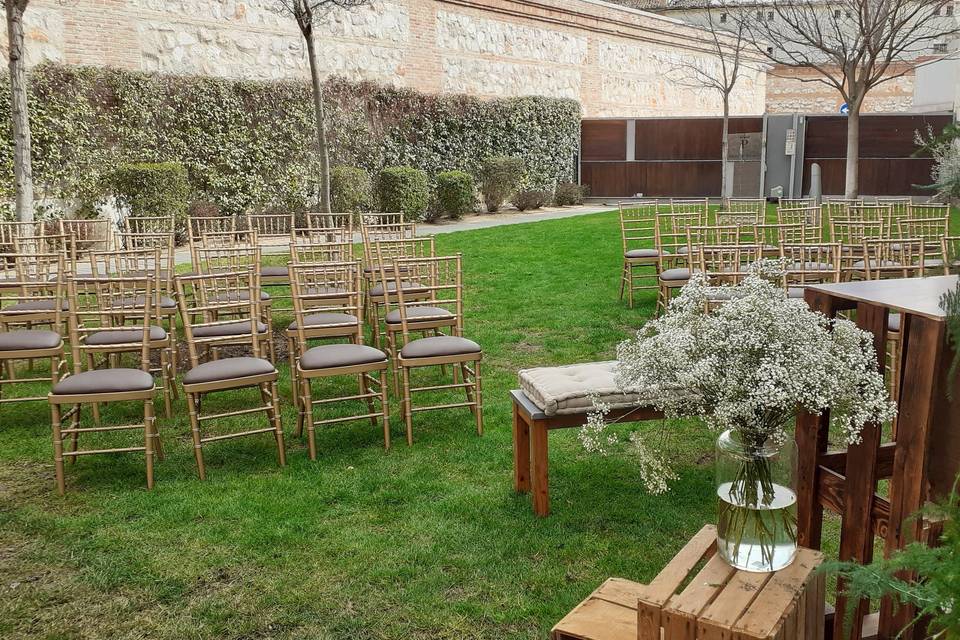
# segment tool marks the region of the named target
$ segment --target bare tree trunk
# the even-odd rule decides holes
[[[859,149],[860,127],[860,112],[861,100],[848,104],[849,108],[847,134],[846,172],[844,198],[849,199],[856,199],[859,194]]]
[[[320,158],[320,213],[331,213],[330,183],[330,163],[326,132],[325,111],[323,96],[323,87],[317,62],[312,28],[308,32],[304,33],[310,65],[318,141],[318,150]]]
[[[34,220],[34,200],[31,155],[31,139],[27,95],[27,86],[24,55],[24,39],[23,16],[27,4],[27,0],[5,0],[9,49],[9,68],[11,87],[11,109],[14,144],[14,169],[17,220],[29,222]]]
[[[723,93],[723,110],[722,131],[721,154],[722,167],[721,170],[721,195],[723,198],[732,197],[732,193],[727,193],[729,164],[728,166],[729,154],[729,93]]]

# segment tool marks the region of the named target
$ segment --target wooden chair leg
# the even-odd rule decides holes
[[[176,382],[176,378],[178,362],[177,353],[177,348],[176,316],[171,314],[169,322],[169,328],[168,332],[171,342],[170,359],[171,379],[173,380],[172,393],[174,399],[179,401],[179,391]]]
[[[377,426],[377,418],[372,414],[376,413],[375,401],[372,397],[365,398],[368,408],[368,413],[371,414],[370,421],[373,426]],[[368,373],[360,373],[358,376],[359,388],[361,394],[366,395],[370,393],[366,377]]]
[[[144,442],[146,465],[146,470],[147,486],[148,490],[153,489],[154,483],[154,452],[153,448],[154,440],[152,433],[154,416],[153,397],[144,401]]]
[[[197,394],[185,393],[188,406],[191,425],[191,432],[193,441],[195,457],[198,469],[198,473],[200,480],[205,480],[206,476],[202,448],[199,420],[199,407],[200,401]]]
[[[101,416],[99,403],[92,403],[92,414],[95,426],[101,426]],[[87,364],[88,370],[93,370],[95,367],[95,359],[93,353],[87,353]]]
[[[475,395],[471,387],[473,383],[471,381],[468,375],[467,366],[467,362],[461,362],[457,368],[455,365],[455,370],[459,368],[463,376],[464,383],[471,386],[465,386],[464,389],[468,403],[470,403],[469,409],[475,417],[477,413],[477,407],[474,399]]]
[[[621,282],[620,283],[619,298],[622,302],[624,295],[626,279],[626,273],[627,265],[625,261],[621,272],[620,277]]]
[[[65,491],[63,448],[63,440],[61,432],[61,407],[57,404],[51,404],[52,422],[52,433],[54,453],[55,470],[57,490],[59,495],[64,495]]]
[[[296,373],[296,353],[295,355],[296,344],[292,337],[287,336],[288,362],[291,380],[291,393],[296,406],[299,406],[298,385]]]
[[[76,430],[80,427],[81,415],[81,409],[82,405],[78,404],[73,405],[74,410],[71,416],[71,422],[70,427],[73,432],[71,435],[71,450],[75,453],[78,449],[79,434]],[[77,456],[70,456],[69,462],[71,465],[76,463]]]
[[[395,332],[390,332],[389,329],[387,333],[388,349],[391,356],[392,378],[393,390],[395,395],[400,395],[399,378],[399,350],[397,344],[397,337]]]
[[[303,434],[304,422],[307,411],[311,411],[312,407],[307,399],[307,394],[309,381],[305,379],[300,379],[298,374],[297,407],[297,425],[295,435],[297,438],[301,438]]]
[[[315,431],[315,427],[313,417],[313,404],[312,397],[311,380],[305,378],[304,385],[304,395],[303,400],[305,407],[305,418],[307,430],[308,446],[308,452],[311,460],[316,460],[317,454],[316,450]]]
[[[475,363],[475,372],[474,379],[475,391],[474,395],[476,404],[476,412],[475,414],[477,426],[477,432],[478,436],[483,436],[483,412],[482,393],[481,370],[481,363],[479,359]]]
[[[169,349],[162,349],[160,352],[161,368],[161,377],[164,406],[164,415],[167,420],[172,419],[172,389],[175,385],[175,380],[171,378],[169,363],[171,353]]]
[[[162,461],[165,459],[165,454],[161,438],[159,433],[158,422],[155,416],[152,416],[151,427],[151,433],[154,443],[153,449],[157,460]]]
[[[627,274],[628,298],[628,305],[630,309],[634,308],[634,269],[632,264],[626,264]]]
[[[406,429],[407,445],[411,447],[413,442],[412,423],[411,398],[410,385],[410,372],[409,367],[401,366],[402,381],[403,385],[402,403],[401,407]]]
[[[387,371],[384,369],[380,371],[380,395],[382,419],[384,436],[385,449],[389,450],[391,445],[390,438],[389,409],[387,387]]]
[[[275,437],[278,450],[278,462],[281,467],[286,465],[284,436],[281,423],[277,385],[276,381],[269,383],[269,390],[272,412],[271,418],[275,432]]]

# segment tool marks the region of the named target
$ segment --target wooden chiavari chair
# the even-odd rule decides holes
[[[841,276],[841,266],[840,259],[841,245],[837,243],[780,243],[780,256],[783,261],[787,293],[790,298],[802,299],[807,286],[814,284],[839,283]]]
[[[853,217],[848,209],[852,206],[862,205],[863,201],[859,199],[825,198],[821,205],[824,218],[829,222],[835,219],[850,219]]]
[[[319,238],[305,237],[299,237],[295,242],[291,242],[290,248],[291,256],[291,264],[338,262],[351,261],[355,259],[353,253],[353,244],[349,242],[328,242]]]
[[[866,238],[863,242],[863,259],[852,265],[858,274],[862,273],[865,280],[878,280],[888,278],[924,277],[926,251],[924,242],[922,238],[899,238],[895,239],[885,238]]]
[[[285,466],[284,434],[281,426],[277,388],[278,373],[272,362],[261,357],[260,349],[266,328],[261,319],[259,283],[259,272],[249,268],[233,272],[221,272],[175,277],[178,302],[189,352],[191,369],[183,376],[182,382],[188,405],[195,456],[200,479],[207,477],[202,447],[210,442],[272,432],[276,442],[279,465]],[[257,406],[204,415],[202,409],[202,402],[209,394],[256,387],[260,395],[260,402]],[[200,429],[206,422],[262,413],[266,416],[269,426],[204,436]],[[200,350],[215,353],[223,346],[248,348],[251,355],[222,358],[201,362]],[[192,298],[187,295],[188,288],[194,292]]]
[[[23,236],[39,236],[40,226],[37,222],[6,221],[0,221],[0,252],[5,253],[15,253],[14,243],[17,239]]]
[[[256,307],[260,315],[263,330],[257,333],[261,341],[266,342],[270,360],[275,363],[275,351],[273,343],[273,324],[270,309],[272,305],[271,295],[260,288],[261,258],[261,248],[256,245],[221,247],[205,247],[196,249],[197,261],[197,274],[204,275],[244,272],[249,271],[253,273],[253,290],[257,292],[258,298]],[[209,286],[201,291],[192,293],[196,297],[199,293],[201,303],[209,307],[208,314],[213,314],[218,318],[228,317],[238,309],[231,296],[236,295],[241,297],[240,302],[246,302],[245,298],[248,294],[247,288],[219,290]],[[224,338],[223,332],[231,329],[236,331],[242,345],[246,343],[246,324],[242,321],[222,326],[218,331],[222,334],[216,337]],[[218,305],[224,305],[218,313],[212,310]],[[246,308],[239,308],[239,314],[245,314]],[[183,284],[188,286],[194,282],[185,280]],[[205,236],[204,244],[209,236]]]
[[[315,429],[319,425],[326,425],[369,418],[375,427],[379,418],[382,425],[385,449],[390,447],[389,414],[386,378],[388,359],[384,352],[363,344],[362,326],[359,319],[361,299],[361,267],[359,261],[335,263],[290,265],[296,321],[292,326],[298,355],[294,371],[298,412],[297,435],[301,435],[306,423],[310,459],[316,459]],[[359,394],[314,399],[313,380],[336,376],[357,376]],[[363,400],[366,404],[366,413],[316,420],[313,414],[315,408]],[[319,339],[349,339],[347,344],[324,344],[310,347],[310,340]]]
[[[177,318],[178,313],[173,282],[175,271],[175,234],[171,231],[133,233],[125,231],[118,234],[119,245],[130,250],[154,249],[160,254],[156,267],[157,283],[155,308],[160,319],[164,321],[174,347],[171,352],[171,367],[176,371]],[[178,395],[174,386],[174,396]],[[126,273],[122,275],[138,275]]]
[[[793,209],[814,207],[818,205],[810,198],[781,198],[778,202],[778,208]]]
[[[906,197],[876,197],[876,204],[879,206],[887,206],[890,210],[890,218],[891,226],[896,226],[896,221],[902,218],[909,217],[909,210],[912,204],[912,198],[908,196]]]
[[[757,225],[756,232],[757,243],[764,247],[765,255],[770,257],[779,255],[779,245],[784,244],[803,244],[811,233],[803,223],[791,223],[763,224]]]
[[[159,367],[150,369],[151,373],[159,375],[166,419],[172,418],[172,399],[176,392],[176,375],[174,352],[176,345],[173,335],[161,325],[165,319],[175,327],[175,318],[170,318],[168,306],[165,316],[160,303],[173,300],[162,295],[165,291],[169,294],[169,287],[164,288],[171,264],[161,258],[163,252],[155,248],[102,252],[91,252],[89,258],[91,275],[97,278],[118,277],[140,279],[150,279],[153,299],[150,303],[153,314],[149,328],[149,351],[159,353]],[[141,351],[137,340],[142,329],[134,327],[125,332],[117,331],[106,331],[85,336],[88,369],[97,369],[96,357],[103,356],[115,367],[121,354]],[[75,302],[84,313],[100,306],[96,290],[85,290],[78,284],[75,291],[79,297]],[[145,304],[143,297],[139,296],[123,303],[133,307]],[[95,403],[93,407],[95,419],[99,423],[99,408]],[[90,285],[95,286],[97,281],[89,281]]]
[[[924,266],[926,271],[931,272],[941,271],[945,273],[945,260],[942,254],[942,239],[946,236],[949,223],[949,217],[924,217],[920,218],[903,218],[898,221],[897,237],[904,238],[920,238],[924,243]]]
[[[704,224],[708,219],[709,211],[709,202],[707,198],[701,199],[671,199],[670,204],[670,213],[675,214],[688,214],[699,215]]]
[[[372,247],[373,257],[364,268],[373,270],[371,282],[364,298],[364,304],[366,321],[374,332],[374,346],[381,349],[381,326],[384,321],[386,300],[387,295],[396,293],[398,287],[406,290],[408,299],[423,296],[425,292],[414,280],[407,278],[399,282],[392,279],[393,271],[389,267],[397,258],[426,258],[435,256],[434,239],[428,236],[410,239],[378,241]]]
[[[942,239],[942,252],[945,268],[947,274],[960,274],[960,236],[955,236],[945,235]]]
[[[655,227],[658,208],[657,200],[625,203],[619,203],[621,236],[623,251],[623,264],[620,287],[620,299],[623,300],[625,289],[627,293],[629,307],[634,308],[634,292],[640,290],[658,290],[659,286],[657,281],[659,273],[660,255],[655,245]]]
[[[482,348],[475,342],[463,337],[463,311],[462,260],[459,254],[455,256],[419,258],[399,258],[394,261],[392,278],[395,282],[407,277],[428,291],[425,297],[420,291],[413,297],[410,290],[399,286],[395,295],[403,346],[399,350],[398,361],[402,379],[402,411],[405,421],[408,445],[412,444],[412,414],[418,412],[468,406],[474,414],[478,436],[483,434],[483,411],[481,377]],[[452,365],[454,372],[454,382],[417,387],[410,386],[413,369],[439,366],[443,372],[446,365]],[[414,407],[412,394],[447,390],[463,389],[466,395],[466,402]],[[432,324],[435,331],[446,329],[450,333],[419,338],[412,338],[413,331],[420,331]],[[423,309],[443,309],[446,314]],[[460,376],[455,375],[458,367]]]
[[[49,382],[52,388],[58,381],[66,362],[64,358],[63,325],[64,282],[62,277],[42,278],[17,276],[8,280],[0,295],[0,365],[0,394],[12,385],[40,382]],[[32,367],[34,359],[49,359],[49,375],[45,377],[18,378],[15,369],[16,361],[27,360]],[[23,260],[23,256],[16,254],[0,254],[0,263],[14,265],[14,273],[23,273],[16,265]],[[0,406],[9,403],[46,400],[46,396],[22,397],[0,398]],[[55,269],[51,269],[53,275],[64,274],[63,256],[56,254],[40,257],[60,263]],[[34,324],[47,325],[50,329],[33,329]]]
[[[236,231],[236,219],[232,216],[189,216],[187,225],[188,233],[188,240],[196,242],[200,241],[204,235],[228,233]]]
[[[737,211],[718,211],[715,215],[715,224],[719,227],[735,227],[737,231],[738,242],[745,244],[754,244],[757,242],[756,235],[756,226],[763,223],[764,217],[753,211],[735,212]]]
[[[93,251],[109,251],[115,248],[116,240],[115,236],[116,226],[114,222],[103,218],[83,219],[70,219],[62,218],[58,220],[59,235],[63,236],[67,235],[72,236],[73,248],[79,258],[84,256]]]
[[[325,213],[311,212],[306,214],[306,227],[295,230],[293,235],[294,241],[299,237],[305,237],[313,241],[338,242],[346,242],[353,243],[355,233],[354,228],[354,215],[349,213]]]
[[[831,219],[831,241],[841,245],[841,271],[843,279],[848,280],[856,276],[865,277],[862,268],[856,264],[863,261],[863,249],[865,241],[872,240],[879,240],[887,238],[887,231],[882,219],[866,221],[853,219]]]
[[[793,225],[800,224],[804,226],[804,238],[803,242],[816,244],[823,241],[822,235],[823,231],[823,213],[820,207],[813,206],[811,207],[804,207],[790,208],[778,207],[777,212],[777,220],[778,224],[787,225]]]
[[[135,278],[75,276],[68,279],[68,293],[70,340],[74,372],[56,382],[48,397],[51,408],[57,491],[62,495],[65,489],[64,458],[74,461],[78,456],[108,453],[145,452],[147,487],[152,490],[154,482],[154,457],[164,459],[154,415],[155,382],[150,372],[150,323],[154,315],[152,304],[154,296],[152,278]],[[81,427],[81,407],[85,404],[98,405],[126,401],[143,402],[143,423],[128,425],[102,425],[98,422],[92,427]],[[139,353],[139,367],[96,369],[89,366],[88,352],[100,350],[95,340],[91,345],[91,338],[113,333],[122,336],[115,346],[124,345]],[[143,430],[144,445],[86,450],[79,450],[80,434]],[[90,306],[83,301],[91,296],[97,302]],[[68,450],[64,450],[67,435],[72,443]],[[63,429],[63,419],[71,420],[69,427]],[[138,299],[145,301],[139,305],[132,303]],[[72,407],[65,412],[61,409],[65,405]]]
[[[757,223],[762,222],[765,216],[766,210],[766,201],[761,198],[725,198],[721,209],[726,212],[737,213],[755,214],[758,218]]]
[[[280,252],[289,258],[287,251],[291,237],[295,232],[295,214],[247,214],[247,229],[255,232],[257,241],[263,250],[267,251],[273,247],[281,247],[286,251]],[[287,266],[288,259],[284,259],[283,264],[269,264],[261,266],[261,286],[268,286],[289,285]]]
[[[691,274],[691,257],[688,252],[687,228],[703,226],[706,217],[699,208],[696,213],[657,213],[655,223],[655,245],[658,251],[660,263],[658,281],[658,296],[656,314],[666,310],[673,290],[685,285]]]
[[[347,338],[358,344],[363,344],[356,336],[361,333],[362,291],[359,281],[361,270],[359,261],[346,259],[311,262],[293,262],[289,267],[295,317],[286,330],[288,357],[292,374],[296,373],[296,363],[300,354],[301,338],[308,340],[331,338]],[[292,387],[294,398],[298,400],[300,396],[296,376],[292,375]]]
[[[750,266],[763,256],[763,248],[758,244],[742,245],[734,243],[717,245],[703,244],[693,248],[694,268],[706,275],[710,286],[707,292],[707,311],[715,308],[730,299],[729,287],[739,284],[749,273]]]
[[[123,221],[122,234],[126,234],[127,236],[144,234],[155,235],[175,234],[176,230],[175,217],[171,215],[166,216],[126,216]],[[125,248],[128,246],[121,241],[120,246]]]
[[[912,219],[929,218],[949,218],[950,212],[950,204],[932,203],[928,203],[918,204],[910,204],[907,213],[905,217]]]
[[[361,226],[366,228],[371,229],[381,226],[394,226],[401,225],[408,223],[403,212],[368,212],[360,214],[359,218]]]

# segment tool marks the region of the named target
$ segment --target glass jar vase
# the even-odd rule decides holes
[[[763,442],[752,442],[737,431],[727,430],[718,437],[716,448],[716,490],[718,501],[718,552],[733,568],[755,572],[772,572],[788,566],[795,559],[797,548],[797,520],[795,483],[796,447],[792,437],[782,444],[769,439]]]

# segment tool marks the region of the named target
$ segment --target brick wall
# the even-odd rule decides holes
[[[680,59],[704,58],[705,34],[678,21],[597,0],[377,0],[368,8],[332,11],[319,27],[319,60],[325,72],[405,86],[428,92],[463,92],[481,96],[536,95],[579,98],[587,116],[712,115],[720,112],[719,98],[709,90],[688,87],[677,72]],[[308,67],[301,39],[293,20],[270,11],[274,0],[87,0],[63,3],[58,0],[33,0],[27,13],[28,59],[32,65],[45,60],[82,65],[104,65],[127,69],[257,79],[307,77]],[[758,114],[765,109],[766,77],[760,73],[747,76],[733,98],[734,114]],[[0,36],[0,48],[5,48],[5,33]]]

